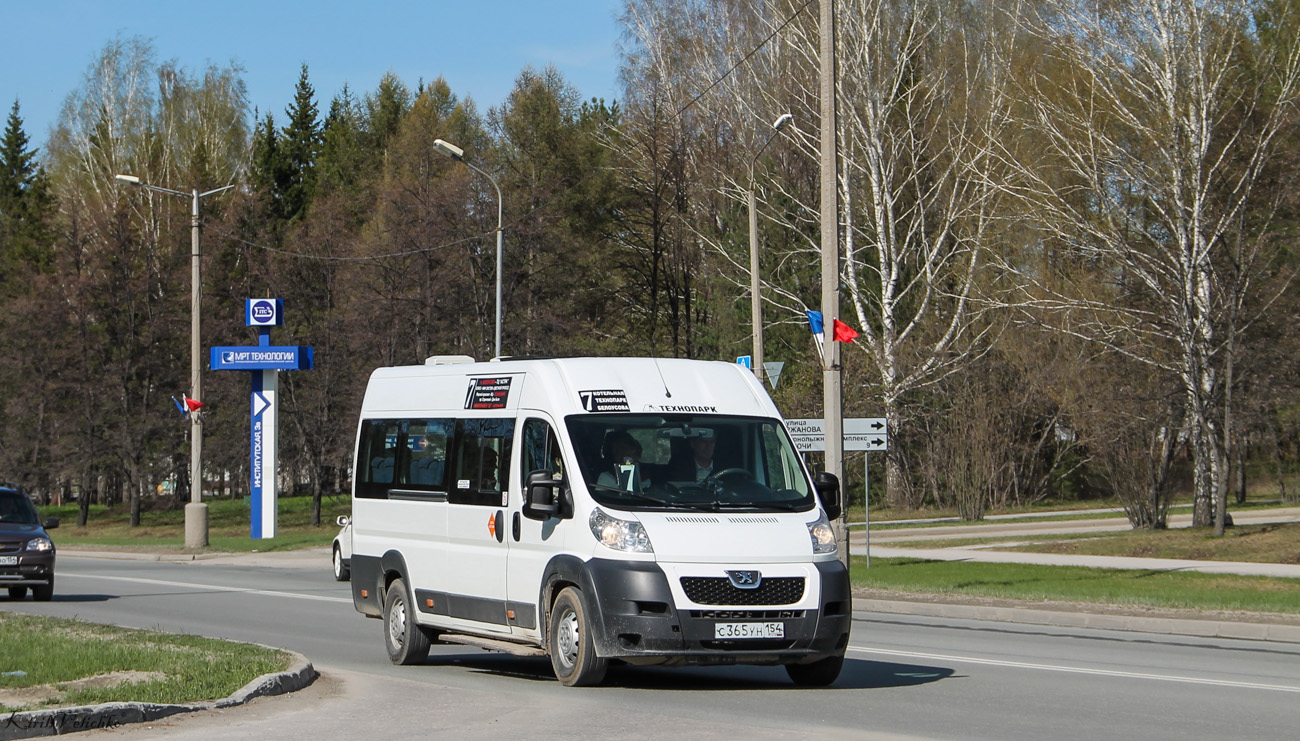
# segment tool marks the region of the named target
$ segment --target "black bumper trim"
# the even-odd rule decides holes
[[[717,641],[714,635],[715,623],[755,617],[736,618],[736,610],[676,610],[666,575],[656,563],[593,559],[585,563],[583,587],[589,590],[589,606],[597,612],[592,631],[599,656],[622,659],[637,664],[784,664],[805,662],[841,653],[846,643],[851,622],[848,570],[838,561],[817,563],[821,602],[817,610],[760,611],[786,613],[778,620],[784,624],[785,638],[772,641]]]

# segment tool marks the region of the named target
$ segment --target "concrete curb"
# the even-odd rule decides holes
[[[108,703],[97,705],[22,712],[16,712],[0,718],[0,741],[41,737],[89,730],[114,728],[125,724],[152,721],[183,713],[226,708],[244,704],[258,697],[290,693],[308,687],[319,675],[306,656],[279,648],[292,657],[292,665],[286,671],[262,675],[224,699],[191,705],[144,703]]]
[[[164,562],[184,562],[206,560],[237,555],[236,553],[220,552],[185,554],[156,553],[121,551],[105,551],[83,550],[74,546],[70,547],[59,547],[58,552],[71,557],[78,557],[122,560]]]
[[[904,600],[894,600],[854,597],[854,611],[960,619],[982,620],[1052,626],[1204,637],[1292,643],[1300,643],[1300,625],[1276,624],[1121,615],[1100,613],[1088,613],[1005,606],[968,605]]]

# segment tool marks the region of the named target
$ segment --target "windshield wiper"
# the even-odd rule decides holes
[[[671,508],[710,511],[717,511],[719,508],[716,502],[685,502],[668,500],[633,491],[601,484],[591,484],[589,487],[617,493],[621,496],[634,498],[642,502],[658,505],[667,508]]]

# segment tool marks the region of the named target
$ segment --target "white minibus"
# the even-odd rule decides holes
[[[635,665],[782,664],[795,684],[818,686],[833,683],[840,671],[850,632],[851,591],[829,522],[840,516],[839,483],[830,474],[809,475],[769,397],[748,370],[730,363],[654,358],[508,359],[482,363],[458,356],[430,358],[423,366],[379,368],[368,381],[357,432],[351,526],[351,585],[356,610],[382,620],[389,659],[398,664],[424,663],[433,642],[464,644],[522,655],[547,656],[563,685],[598,685],[612,660]]]

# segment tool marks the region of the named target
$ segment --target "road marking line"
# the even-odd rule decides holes
[[[847,651],[869,654],[898,656],[917,659],[938,660],[1071,673],[1196,684],[1300,693],[1300,686],[1276,685],[1228,680],[1167,675],[1125,671],[1087,668],[960,656],[850,646]]]
[[[349,598],[342,598],[249,588],[231,587],[142,578],[100,575],[68,573],[59,573],[59,579],[72,577],[109,580],[148,584],[204,589],[216,592],[236,592],[285,597],[300,599],[343,603],[352,604],[353,600]]]

